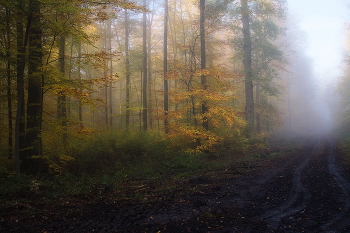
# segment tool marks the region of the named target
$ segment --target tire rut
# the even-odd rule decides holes
[[[334,231],[330,229],[343,229],[349,226],[350,226],[349,218],[350,202],[350,183],[341,176],[340,170],[336,163],[335,159],[335,155],[334,142],[330,139],[328,139],[330,150],[327,157],[328,167],[329,172],[333,177],[341,191],[343,195],[339,195],[339,196],[342,200],[344,204],[344,206],[338,214],[333,218],[326,223],[320,228],[326,231]]]
[[[298,161],[298,165],[291,171],[293,173],[292,186],[286,198],[273,208],[266,208],[265,212],[258,217],[265,221],[267,226],[262,232],[330,232],[349,232],[350,228],[349,216],[350,204],[350,183],[341,175],[341,171],[336,160],[335,144],[333,140],[329,138],[325,140],[314,142],[312,151],[304,153],[304,159]],[[280,187],[273,187],[264,187],[277,191],[281,189]],[[281,185],[281,180],[274,185]],[[258,232],[253,230],[252,232]]]
[[[275,209],[269,210],[259,217],[265,220],[268,224],[268,230],[272,230],[272,231],[277,229],[280,223],[281,219],[292,215],[296,213],[302,209],[310,199],[311,195],[308,189],[304,187],[301,181],[302,173],[306,166],[309,162],[316,152],[319,146],[319,139],[316,143],[310,152],[307,152],[307,155],[296,168],[293,173],[292,188],[290,192],[289,196],[286,201],[281,204]],[[299,204],[296,204],[298,200]]]

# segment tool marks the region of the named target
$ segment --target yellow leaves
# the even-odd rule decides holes
[[[108,14],[104,11],[97,11],[95,14],[96,20],[101,21],[105,21],[109,19],[110,18]]]
[[[197,69],[196,76],[206,76],[211,75],[211,70],[209,69],[199,69],[198,71]]]
[[[229,99],[229,97],[222,94],[215,93],[207,90],[199,89],[194,89],[196,90],[192,90],[191,94],[199,98],[203,101],[209,101],[218,102],[225,101]]]
[[[87,25],[84,30],[86,30],[84,31],[88,34],[92,34],[96,33],[97,29],[95,25]]]
[[[198,103],[202,101],[209,101],[213,103],[222,102],[228,101],[231,97],[231,96],[224,94],[216,93],[212,91],[208,90],[204,90],[200,88],[194,88],[189,91],[187,91],[179,93],[169,93],[172,98],[171,97],[171,102],[176,103],[181,103],[179,102],[190,100],[194,98]]]
[[[67,155],[60,155],[60,157],[59,157],[61,161],[71,161],[76,160],[72,157]]]
[[[182,146],[187,145],[188,151],[194,153],[199,153],[203,151],[212,149],[214,145],[224,139],[213,133],[213,132],[192,126],[186,126],[178,124],[171,124],[170,127],[171,134],[168,135],[168,138],[172,139],[175,144],[174,146]]]
[[[108,71],[109,69],[107,61],[108,61],[120,55],[120,53],[113,51],[114,52],[99,51],[94,53],[83,54],[84,60],[84,62],[88,63],[93,67],[98,70],[100,69],[101,70]]]

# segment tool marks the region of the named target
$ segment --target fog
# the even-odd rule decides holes
[[[338,114],[340,98],[337,89],[340,78],[343,74],[344,70],[344,62],[346,50],[345,45],[347,33],[348,9],[348,5],[346,1],[340,0],[329,1],[325,0],[310,0],[306,1],[294,0],[288,0],[289,6],[289,14],[292,19],[287,24],[291,29],[287,31],[286,36],[289,41],[289,46],[294,49],[288,51],[289,70],[282,73],[282,78],[288,82],[286,93],[280,106],[283,124],[276,132],[290,136],[303,134],[310,135],[329,133],[336,128],[338,121]]]

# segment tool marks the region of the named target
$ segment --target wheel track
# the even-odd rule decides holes
[[[350,183],[346,180],[343,178],[337,165],[336,164],[335,158],[334,143],[329,137],[328,140],[330,147],[330,151],[327,157],[328,166],[328,170],[329,172],[333,177],[343,194],[342,199],[344,203],[344,208],[342,208],[341,212],[337,214],[334,218],[330,220],[321,227],[322,230],[329,232],[334,232],[334,229],[340,230],[350,226],[349,218],[350,202]]]
[[[318,139],[311,151],[307,155],[305,158],[293,172],[293,186],[291,190],[290,194],[286,201],[281,205],[275,209],[269,210],[259,217],[263,219],[268,223],[269,232],[277,229],[280,223],[281,219],[292,215],[298,212],[310,201],[311,195],[308,189],[304,187],[301,181],[301,176],[302,172],[311,159],[318,149],[320,145],[320,140]],[[301,199],[301,203],[293,207],[294,204]]]

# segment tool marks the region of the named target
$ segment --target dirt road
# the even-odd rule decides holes
[[[219,178],[204,176],[194,178],[185,183],[181,184],[179,190],[195,188],[195,192],[177,195],[175,190],[167,195],[177,196],[171,200],[166,197],[155,202],[141,202],[137,204],[127,204],[106,202],[90,206],[84,214],[75,217],[63,219],[58,218],[48,221],[26,222],[20,222],[2,221],[0,231],[6,232],[350,232],[350,179],[349,169],[343,167],[340,162],[340,156],[337,152],[333,140],[329,138],[310,139],[301,150],[283,159],[277,160],[266,168],[253,173],[234,178]]]

